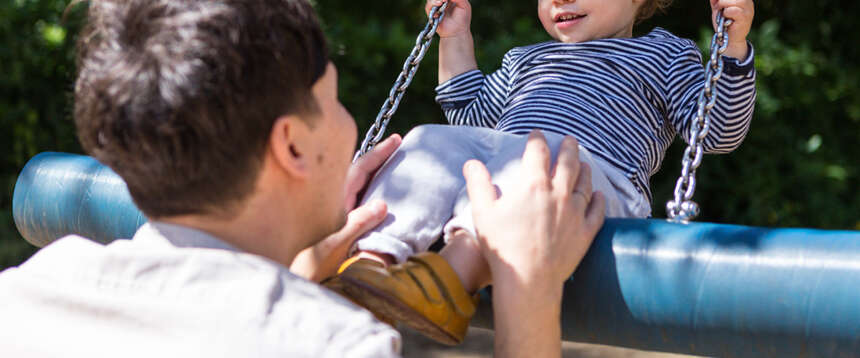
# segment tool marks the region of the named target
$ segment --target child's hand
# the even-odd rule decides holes
[[[712,11],[712,19],[713,25],[716,31],[716,17],[719,10],[723,10],[724,17],[733,21],[732,25],[728,27],[729,41],[729,45],[725,53],[726,56],[732,57],[737,59],[744,60],[748,55],[748,47],[746,43],[746,38],[750,31],[755,12],[753,0],[710,0]]]
[[[470,33],[471,12],[471,6],[468,0],[428,0],[424,11],[429,15],[432,8],[436,6],[440,6],[446,1],[450,2],[446,10],[446,13],[444,18],[437,28],[437,33],[441,38],[454,37],[464,35]]]

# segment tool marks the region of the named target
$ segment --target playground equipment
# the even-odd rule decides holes
[[[564,339],[670,352],[731,357],[740,356],[798,356],[849,357],[860,356],[860,232],[799,229],[773,229],[689,222],[698,209],[691,199],[695,189],[695,171],[702,159],[694,139],[684,156],[684,171],[676,187],[674,199],[667,207],[675,221],[630,219],[608,220],[578,270],[565,285],[562,323]],[[104,243],[120,238],[129,238],[146,219],[134,205],[121,178],[90,157],[58,153],[42,153],[31,159],[18,178],[13,199],[13,217],[22,237],[41,247],[64,235],[77,234]],[[359,155],[370,149],[382,136],[427,49],[447,3],[433,11],[401,73],[361,147]],[[690,138],[704,138],[708,127],[707,111],[714,98],[707,86],[700,99],[700,109]],[[726,44],[726,31],[716,31],[707,73],[711,85],[719,79],[721,44]],[[486,293],[474,325],[492,327],[490,296]],[[718,29],[729,26],[720,16]]]

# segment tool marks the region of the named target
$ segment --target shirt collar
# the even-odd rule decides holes
[[[135,234],[133,240],[139,242],[168,245],[175,247],[220,249],[231,251],[241,251],[236,248],[208,233],[190,227],[157,221],[150,221],[139,228]]]

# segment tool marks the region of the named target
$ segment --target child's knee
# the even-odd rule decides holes
[[[449,135],[454,132],[455,132],[456,128],[448,125],[430,124],[425,124],[414,127],[403,138],[404,143],[409,140],[421,140],[442,139],[445,135]]]
[[[458,128],[446,125],[430,124],[426,124],[415,127],[405,135],[401,144],[401,148],[428,148],[443,149],[449,144],[456,140],[456,136],[460,133],[457,130]]]

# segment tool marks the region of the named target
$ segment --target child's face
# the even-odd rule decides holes
[[[632,29],[638,9],[644,0],[538,0],[538,7],[539,18],[546,31],[554,38],[564,43],[576,43],[598,39],[632,37]]]

